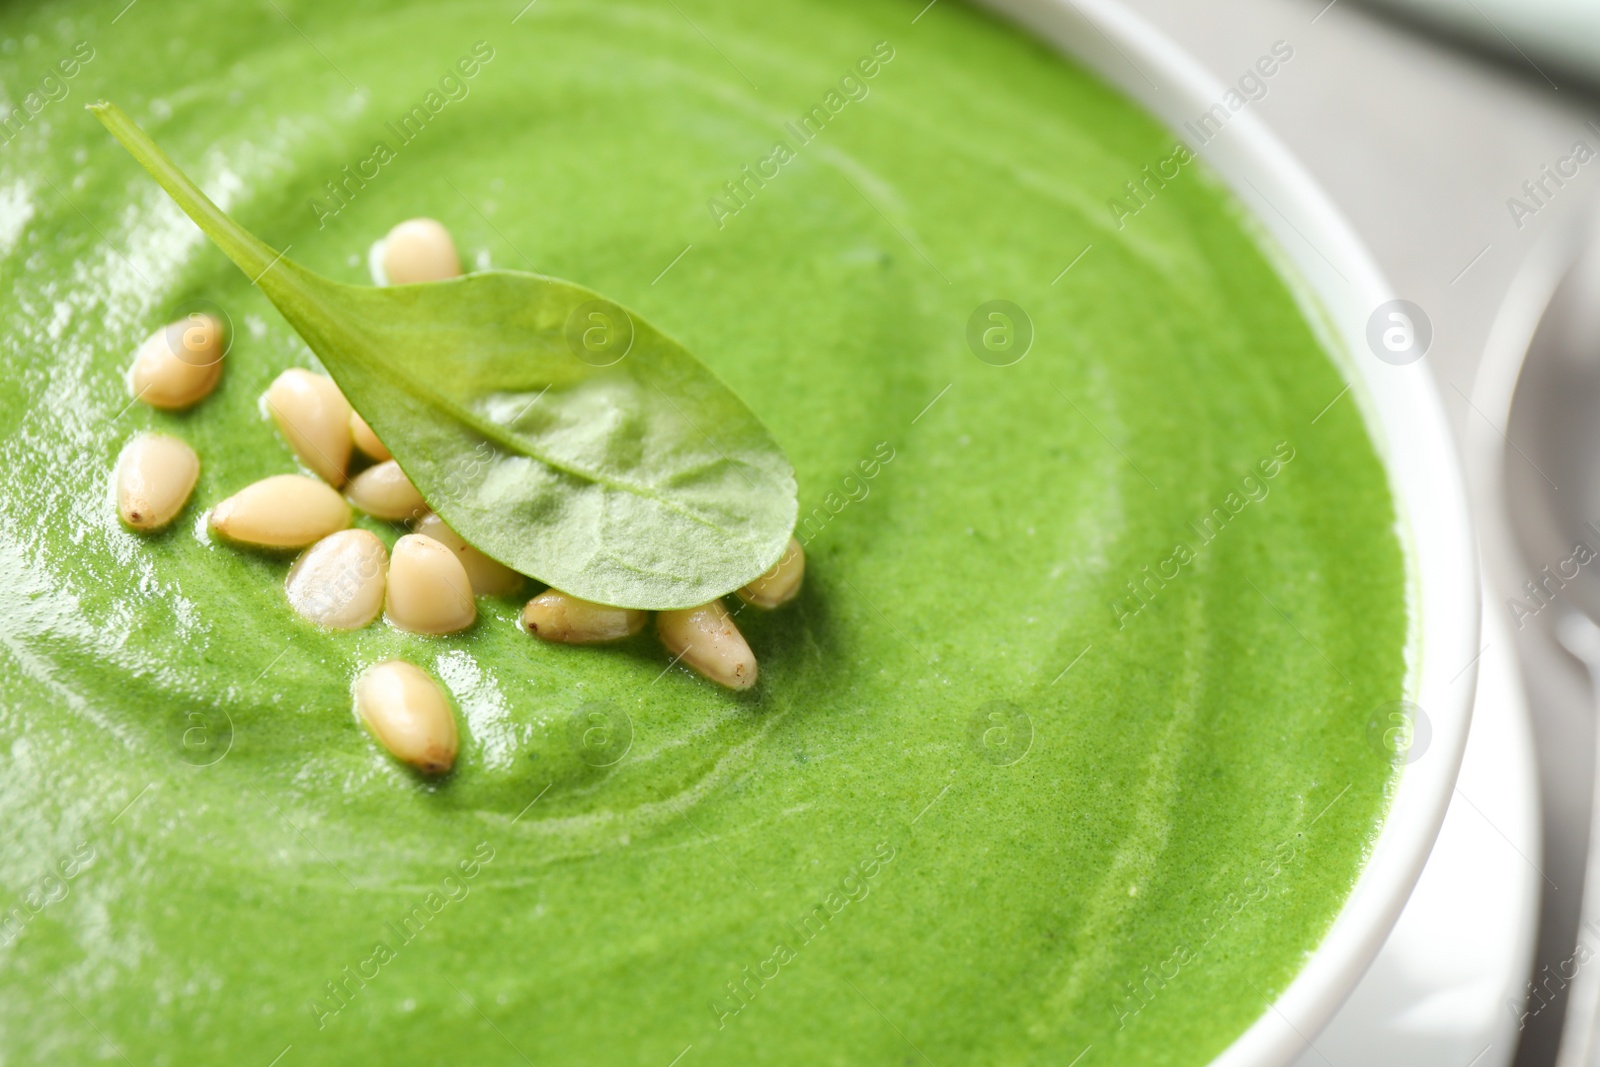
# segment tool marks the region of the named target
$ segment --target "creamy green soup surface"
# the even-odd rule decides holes
[[[1107,203],[1175,148],[1172,134],[1095,78],[996,18],[958,3],[836,0],[211,5],[143,0],[133,6],[16,3],[0,14],[0,352],[0,687],[0,991],[0,1063],[959,1064],[1204,1064],[1245,1030],[1297,973],[1346,899],[1385,813],[1397,771],[1367,740],[1372,710],[1405,694],[1406,569],[1383,465],[1344,381],[1287,283],[1202,158],[1127,213]],[[316,271],[362,283],[370,245],[399,219],[426,214],[450,226],[470,267],[537,269],[602,291],[686,343],[756,409],[796,464],[809,573],[788,609],[737,618],[762,664],[758,688],[735,696],[673,665],[650,632],[616,649],[545,646],[514,625],[523,597],[481,600],[478,624],[454,637],[319,632],[291,614],[281,586],[290,560],[211,542],[204,509],[257,478],[298,469],[257,399],[283,368],[318,364],[264,297],[206,241],[81,105],[103,96],[122,105],[238,220]],[[363,666],[393,656],[424,666],[451,692],[463,732],[455,773],[427,782],[388,758],[351,715],[350,682]],[[235,335],[220,389],[187,414],[131,404],[121,375],[142,338],[201,299],[227,314]],[[196,495],[171,529],[140,537],[117,524],[109,480],[119,448],[141,428],[181,435],[203,461]],[[402,528],[361,519],[391,545]]]

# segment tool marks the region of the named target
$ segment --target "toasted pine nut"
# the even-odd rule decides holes
[[[123,448],[118,460],[116,476],[119,515],[122,521],[134,530],[151,531],[164,526],[174,518],[187,502],[198,477],[199,460],[192,448],[180,439],[158,433],[140,433]]]
[[[551,589],[528,601],[522,613],[522,621],[529,633],[547,641],[575,644],[601,643],[631,636],[641,631],[647,621],[647,612],[601,605]]]
[[[456,554],[438,541],[416,534],[400,537],[395,545],[388,573],[386,612],[388,620],[400,629],[422,634],[439,634],[455,632],[470,626],[475,621],[476,609],[468,577]]]
[[[453,766],[458,750],[457,724],[448,699],[439,685],[420,668],[402,661],[392,660],[378,663],[366,669],[355,683],[355,711],[379,741],[393,756],[425,773],[436,774],[446,772]]]
[[[396,225],[385,237],[381,258],[383,273],[389,285],[400,285],[440,280],[459,276],[462,272],[460,259],[449,231],[438,221],[428,218],[414,218]]]
[[[408,520],[421,514],[427,510],[426,502],[396,462],[390,459],[366,469],[352,479],[346,488],[346,497],[352,505],[374,517],[391,520]]]
[[[523,585],[524,576],[490,558],[466,542],[457,534],[436,514],[430,512],[413,523],[413,532],[434,539],[456,553],[467,574],[474,593],[478,595],[501,595],[513,592]]]
[[[733,689],[748,689],[756,683],[758,674],[756,659],[723,603],[719,600],[696,608],[658,612],[657,631],[669,651],[683,662],[711,681]]]
[[[388,553],[382,542],[369,531],[347,528],[324,538],[307,550],[296,560],[287,577],[285,587],[291,607],[309,621],[335,630],[354,630],[365,626],[377,617],[383,606]]]
[[[270,548],[302,548],[350,525],[350,509],[337,492],[322,482],[300,475],[277,475],[253,483],[216,506],[211,513],[210,526],[218,534],[233,541]]]
[[[313,472],[336,488],[344,483],[351,450],[350,407],[335,383],[329,378],[300,368],[292,368],[282,373],[272,384],[265,395],[265,405],[292,449]]]
[[[222,324],[210,315],[196,313],[160,329],[140,346],[128,375],[129,390],[134,397],[155,407],[171,410],[186,408],[196,403],[213,391],[221,376],[224,338]]]
[[[746,603],[762,609],[773,609],[790,601],[799,591],[804,573],[805,561],[804,551],[797,539],[792,537],[784,554],[773,568],[746,586],[737,591],[737,595]]]
[[[355,447],[372,459],[381,462],[392,458],[389,450],[378,438],[360,414],[352,410],[350,417],[351,436]]]

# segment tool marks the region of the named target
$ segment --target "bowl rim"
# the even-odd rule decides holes
[[[1210,167],[1264,230],[1270,252],[1289,265],[1291,284],[1301,284],[1313,300],[1307,315],[1324,330],[1330,354],[1344,375],[1389,474],[1406,561],[1409,599],[1407,697],[1422,708],[1433,731],[1428,747],[1403,768],[1382,828],[1346,902],[1299,972],[1244,1032],[1213,1061],[1213,1067],[1281,1067],[1309,1046],[1356,986],[1386,939],[1421,874],[1451,800],[1465,745],[1476,687],[1481,601],[1478,555],[1463,473],[1439,396],[1425,359],[1399,366],[1381,361],[1367,349],[1367,322],[1380,305],[1398,296],[1354,231],[1317,183],[1247,103],[1231,113],[1224,127],[1196,152],[1182,126],[1223,100],[1227,86],[1151,23],[1116,0],[979,0],[987,7],[1067,54],[1145,107]]]

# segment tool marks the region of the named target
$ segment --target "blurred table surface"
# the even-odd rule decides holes
[[[1398,293],[1424,307],[1436,329],[1429,362],[1458,440],[1480,414],[1469,401],[1490,326],[1518,269],[1545,234],[1572,225],[1600,193],[1600,159],[1589,165],[1533,215],[1515,219],[1506,202],[1581,140],[1600,149],[1600,79],[1589,81],[1538,56],[1443,39],[1428,29],[1354,0],[1125,0],[1187,49],[1224,82],[1233,82],[1279,39],[1293,46],[1294,58],[1270,81],[1267,95],[1251,106],[1311,171],[1371,249]],[[1545,895],[1538,961],[1553,965],[1572,954],[1588,829],[1594,729],[1587,683],[1576,663],[1552,645],[1547,634],[1531,626],[1515,634],[1537,732],[1545,822]],[[1548,1009],[1530,1021],[1516,1063],[1521,1067],[1553,1063],[1560,1015]],[[1503,611],[1507,592],[1527,576],[1519,559],[1486,559],[1499,582],[1484,594]],[[1485,17],[1484,38],[1499,40]]]

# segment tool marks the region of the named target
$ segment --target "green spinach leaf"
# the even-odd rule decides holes
[[[626,608],[667,609],[700,605],[744,585],[774,565],[786,547],[797,513],[795,473],[778,444],[749,408],[686,349],[637,317],[580,285],[521,272],[487,271],[440,282],[379,288],[346,285],[320,276],[275,251],[224,214],[118,107],[101,101],[89,108],[193,220],[263,291],[310,347],[435,510],[466,540],[502,563],[579,597]]]

